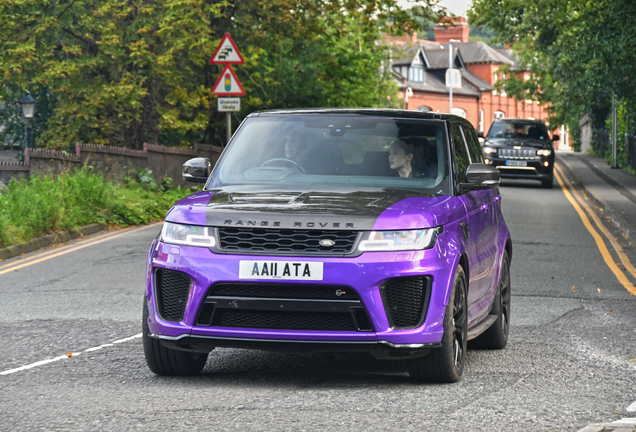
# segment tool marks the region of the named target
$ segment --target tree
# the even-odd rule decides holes
[[[206,127],[211,99],[205,80],[209,70],[207,62],[214,49],[214,38],[210,31],[210,20],[218,15],[223,3],[204,0],[105,0],[98,2],[86,0],[5,0],[0,3],[0,77],[6,83],[0,90],[1,103],[10,105],[27,91],[50,94],[54,107],[39,140],[49,146],[66,146],[77,141],[100,144],[139,146],[145,141],[157,142],[161,135],[175,134],[186,140]]]
[[[397,89],[390,74],[380,67],[388,56],[381,42],[382,33],[399,33],[419,27],[416,19],[393,0],[101,0],[3,0],[0,4],[0,79],[6,83],[0,90],[0,105],[12,105],[27,92],[48,94],[49,115],[40,112],[39,145],[62,147],[78,142],[138,147],[145,141],[180,146],[198,142],[224,143],[222,117],[216,111],[215,97],[209,92],[222,69],[208,63],[224,32],[230,32],[247,62],[235,69],[247,92],[236,120],[240,120],[249,112],[259,109],[330,106],[393,106]],[[418,17],[437,17],[433,9],[438,0],[412,1],[419,6]],[[6,109],[0,117],[15,125],[22,120]],[[8,127],[15,134],[20,128]]]
[[[505,82],[506,91],[520,99],[533,98],[551,104],[554,124],[565,123],[577,128],[580,117],[587,112],[594,114],[605,113],[613,92],[629,107],[636,107],[636,81],[630,78],[631,69],[636,59],[636,29],[632,24],[636,16],[636,3],[630,0],[599,0],[591,2],[584,0],[475,0],[469,16],[472,22],[478,25],[486,25],[493,29],[500,40],[513,45],[519,57],[519,62],[532,71],[532,78],[524,82],[510,75]],[[604,119],[592,119],[597,124],[602,124]]]
[[[436,7],[437,0],[413,1],[414,10],[404,10],[393,0],[238,0],[229,2],[223,17],[214,23],[214,32],[230,31],[242,52],[246,62],[236,70],[247,94],[242,103],[242,112],[236,116],[238,121],[253,110],[307,107],[388,107],[399,106],[396,97],[398,89],[385,61],[389,58],[388,47],[382,43],[382,34],[401,34],[422,28],[423,19],[438,19],[444,11]],[[213,114],[214,120],[211,124],[210,135],[222,130],[223,117]],[[224,137],[216,135],[216,141],[224,141]]]

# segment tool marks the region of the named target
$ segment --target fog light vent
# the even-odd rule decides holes
[[[381,288],[381,292],[390,326],[399,329],[414,328],[420,326],[424,321],[428,304],[430,288],[430,277],[418,277],[396,278],[388,281]]]
[[[160,317],[166,321],[177,322],[182,321],[189,293],[191,282],[187,275],[178,271],[163,269],[157,269],[155,273],[155,282],[158,310]]]

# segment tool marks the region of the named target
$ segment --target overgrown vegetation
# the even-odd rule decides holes
[[[0,105],[0,124],[7,126],[0,134],[0,142],[24,142],[24,125],[16,102],[29,90],[36,99],[38,106],[34,129],[38,146],[65,148],[78,142],[140,148],[143,142],[185,147],[195,142],[221,144],[225,142],[224,113],[217,113],[211,89],[222,70],[216,65],[209,65],[209,60],[225,32],[231,32],[246,62],[235,69],[247,93],[241,102],[242,112],[234,115],[235,126],[249,112],[262,109],[299,107],[384,106],[395,104],[397,89],[391,74],[381,70],[381,65],[388,57],[387,48],[378,42],[383,33],[401,34],[419,27],[416,16],[437,20],[444,12],[437,6],[438,0],[410,0],[407,6],[418,5],[417,13],[409,13],[394,0],[100,0],[1,0],[0,5]]]
[[[170,207],[179,199],[191,193],[189,189],[170,187],[171,182],[164,178],[163,187],[157,185],[148,170],[131,177],[127,177],[120,183],[109,181],[89,166],[73,173],[30,177],[29,181],[12,179],[5,187],[0,187],[0,248],[26,241],[50,233],[73,229],[85,225],[98,222],[122,226],[143,224],[163,218]]]

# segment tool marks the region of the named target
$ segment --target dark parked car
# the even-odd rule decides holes
[[[556,141],[560,138],[555,134],[551,139],[545,125],[542,121],[511,118],[493,120],[487,136],[483,144],[483,151],[486,162],[499,169],[503,178],[541,180],[543,188],[553,188],[553,172],[555,157],[552,141]]]
[[[148,367],[159,375],[192,375],[202,371],[209,353],[217,346],[277,350],[367,352],[381,359],[407,360],[410,376],[417,381],[456,382],[464,371],[468,343],[499,350],[506,346],[510,319],[510,261],[513,247],[502,213],[498,170],[484,163],[477,137],[470,123],[457,116],[399,110],[348,109],[270,111],[251,114],[241,124],[212,171],[209,160],[197,157],[183,166],[184,180],[204,184],[203,190],[178,202],[168,213],[162,230],[150,247],[143,314],[143,344]]]

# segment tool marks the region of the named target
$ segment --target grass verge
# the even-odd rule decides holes
[[[138,173],[138,181],[129,176],[119,183],[106,180],[103,175],[88,167],[84,167],[80,170],[72,173],[42,176],[34,175],[29,181],[12,179],[7,186],[0,189],[0,248],[24,242],[47,234],[76,228],[92,223],[106,223],[120,226],[139,225],[163,218],[171,206],[179,199],[192,193],[191,189],[179,188],[169,188],[170,181],[164,179],[163,188],[148,180],[148,169]]]

